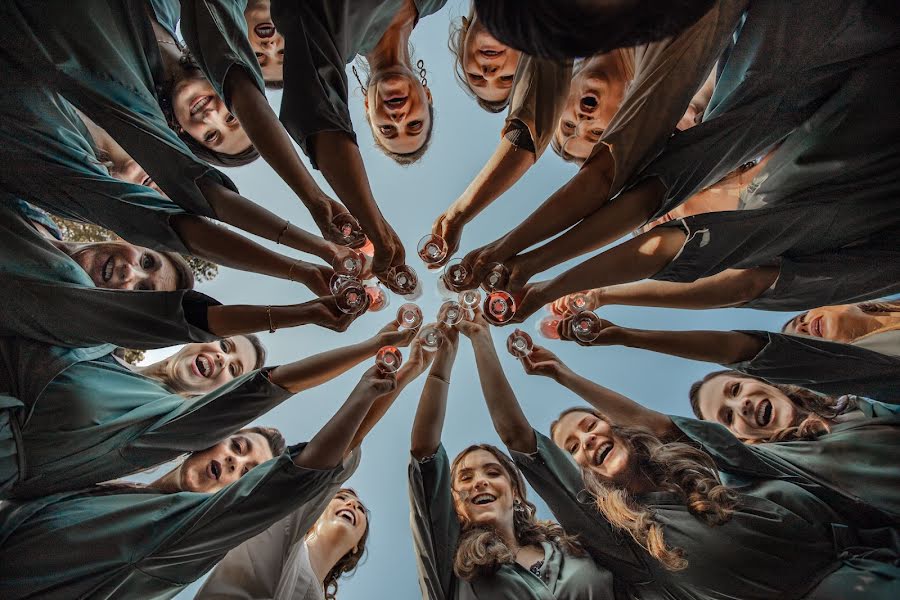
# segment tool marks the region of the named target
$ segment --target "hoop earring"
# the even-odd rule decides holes
[[[427,77],[426,79],[427,72],[424,61],[421,59],[419,59],[416,64],[416,65],[419,70],[419,75],[421,82],[423,86],[427,86]]]
[[[364,95],[367,95],[367,86],[362,82],[356,67],[355,65],[351,65],[351,70],[353,74],[358,82]]]

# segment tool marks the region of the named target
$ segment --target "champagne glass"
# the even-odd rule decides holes
[[[369,306],[369,311],[377,312],[388,307],[390,303],[390,298],[384,289],[380,284],[374,283],[365,287],[366,294],[368,295],[370,301]]]
[[[359,284],[360,282],[357,278],[346,275],[335,273],[330,280],[330,289],[333,295],[338,295],[340,290],[349,283],[355,283]]]
[[[566,300],[566,305],[568,312],[574,315],[587,310],[589,303],[587,295],[583,293],[575,293],[568,296]]]
[[[468,319],[474,318],[476,308],[481,304],[482,295],[479,289],[473,289],[460,292],[458,296],[458,301],[465,311]]]
[[[462,259],[457,258],[448,262],[443,271],[440,279],[441,283],[452,295],[461,292],[469,277],[469,270],[463,263]]]
[[[491,323],[499,325],[508,322],[515,313],[516,307],[513,297],[507,292],[499,290],[487,295],[484,301],[483,308],[485,316]]]
[[[336,303],[339,309],[346,314],[357,314],[365,310],[367,306],[367,294],[364,286],[359,282],[350,278],[344,278],[335,291]]]
[[[388,272],[388,276],[393,283],[399,294],[411,300],[413,300],[421,296],[422,292],[416,272],[409,265],[402,265],[393,268]]]
[[[355,217],[348,213],[340,213],[333,218],[331,223],[339,232],[339,237],[338,242],[343,245],[350,245],[362,238],[363,234],[360,224]]]
[[[435,264],[446,258],[448,249],[446,242],[442,237],[434,234],[430,234],[423,237],[418,243],[417,250],[419,256],[425,264],[430,265]]]
[[[582,311],[573,317],[571,326],[572,334],[580,341],[588,343],[594,341],[599,335],[602,328],[602,324],[601,320],[597,315],[590,311]]]
[[[423,315],[421,310],[415,303],[405,303],[398,308],[397,321],[399,324],[401,329],[416,329],[423,323]]]
[[[504,289],[506,288],[509,282],[510,274],[508,269],[502,263],[493,263],[490,267],[490,269],[481,284],[482,289],[489,293]]]
[[[533,349],[533,341],[530,335],[520,329],[516,329],[507,339],[507,348],[510,353],[517,358],[521,358],[530,354]]]
[[[559,323],[562,321],[562,317],[555,314],[545,315],[537,324],[536,328],[539,334],[543,337],[549,339],[560,339],[558,328]]]
[[[435,324],[429,324],[423,328],[419,334],[422,349],[427,352],[433,352],[437,350],[443,341],[443,335]]]
[[[464,315],[464,310],[458,301],[449,300],[443,303],[439,309],[438,314],[438,320],[451,327],[461,321]]]
[[[353,278],[359,279],[362,273],[365,261],[363,255],[356,251],[351,250],[350,253],[342,257],[336,257],[332,263],[333,270],[338,274]]]
[[[382,373],[387,374],[397,372],[402,364],[402,355],[399,349],[393,346],[384,346],[377,351],[375,358],[375,364]]]

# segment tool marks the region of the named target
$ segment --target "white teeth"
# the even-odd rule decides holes
[[[204,356],[197,356],[196,363],[201,375],[205,377],[211,372],[211,365],[208,359]]]
[[[482,505],[490,503],[495,501],[496,497],[491,494],[483,493],[485,494],[480,494],[476,496],[472,499],[472,503],[478,505]]]
[[[599,465],[603,463],[605,459],[611,451],[613,446],[611,442],[607,442],[598,448],[595,454],[595,465]]]
[[[113,269],[113,263],[112,259],[108,259],[104,266],[102,276],[105,282],[111,280]]]
[[[352,525],[356,525],[356,520],[355,515],[352,511],[345,509],[337,511],[336,516],[343,518],[352,524]]]

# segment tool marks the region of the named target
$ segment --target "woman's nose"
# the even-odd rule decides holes
[[[487,78],[494,75],[499,69],[499,65],[489,64],[484,64],[482,68],[483,75]]]
[[[594,448],[596,444],[596,435],[588,435],[583,438],[583,448],[586,450],[590,450]]]
[[[743,399],[740,406],[741,414],[748,417],[753,414],[753,407],[752,402],[748,399]]]

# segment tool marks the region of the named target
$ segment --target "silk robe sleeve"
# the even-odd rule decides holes
[[[511,456],[531,486],[546,503],[559,523],[569,534],[578,535],[581,542],[599,565],[610,570],[616,578],[620,577],[629,584],[648,582],[650,575],[641,558],[630,543],[617,533],[593,506],[589,494],[585,491],[579,467],[570,457],[551,440],[535,430],[538,450],[532,454],[510,451]]]
[[[409,467],[409,490],[411,509],[410,521],[418,568],[419,580],[422,596],[428,600],[452,600],[455,586],[453,567],[455,552],[460,529],[453,503],[449,460],[441,444],[433,457],[420,462],[412,456]]]
[[[883,354],[853,345],[840,343],[804,336],[799,336],[760,331],[741,331],[746,334],[765,340],[766,344],[758,354],[749,360],[725,366],[777,383],[797,385],[830,395],[857,394],[885,402],[897,404],[900,400],[900,357]]]
[[[565,60],[559,61],[537,58],[522,53],[513,84],[509,111],[504,128],[505,135],[513,122],[519,122],[527,128],[535,149],[535,160],[539,159],[552,140],[565,102],[572,74],[572,61]]]

